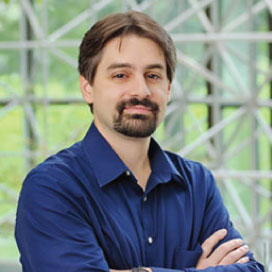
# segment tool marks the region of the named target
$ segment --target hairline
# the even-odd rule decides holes
[[[95,79],[96,74],[98,67],[102,60],[105,48],[109,42],[115,39],[120,39],[118,49],[119,47],[119,51],[121,50],[122,42],[123,38],[133,35],[138,37],[139,38],[143,38],[148,39],[156,44],[160,50],[163,56],[165,64],[166,72],[167,73],[167,62],[165,54],[163,49],[158,42],[153,39],[147,35],[139,33],[132,31],[127,31],[129,32],[124,32],[107,40],[106,42],[99,53],[95,56],[97,59],[95,64],[95,68],[93,72],[91,78],[90,75],[88,80],[91,85],[92,85]],[[170,82],[170,79],[167,74],[167,77]],[[88,66],[90,67],[90,63]]]

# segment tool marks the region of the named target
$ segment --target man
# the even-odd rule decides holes
[[[172,153],[163,151],[151,136],[162,120],[169,100],[170,89],[176,63],[175,47],[170,37],[158,24],[145,14],[137,12],[129,12],[122,14],[114,14],[99,21],[87,32],[80,47],[79,66],[81,91],[84,99],[89,104],[95,120],[83,140],[51,157],[31,171],[24,182],[19,201],[16,226],[16,236],[24,272],[60,272],[139,271],[169,272],[180,271],[192,272],[202,268],[206,271],[263,271],[262,265],[256,262],[238,232],[233,228],[211,173],[200,164],[186,160]]]

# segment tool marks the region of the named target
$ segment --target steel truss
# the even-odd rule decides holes
[[[160,0],[113,0],[89,1],[85,10],[52,32],[48,33],[48,0],[43,0],[38,14],[32,0],[21,0],[18,8],[21,12],[20,30],[21,36],[18,41],[0,41],[0,55],[8,50],[19,51],[21,58],[21,81],[23,85],[23,95],[0,78],[0,87],[8,94],[0,99],[0,118],[11,112],[18,107],[23,107],[25,119],[25,150],[16,152],[0,152],[0,156],[24,156],[26,161],[26,169],[34,165],[36,156],[41,154],[40,144],[44,146],[46,137],[38,127],[35,109],[37,105],[44,108],[44,131],[51,125],[46,116],[47,109],[52,105],[59,105],[83,103],[82,99],[77,96],[55,98],[48,95],[47,90],[50,79],[47,59],[53,56],[64,65],[77,66],[77,59],[67,53],[64,49],[77,48],[81,40],[81,36],[75,39],[65,39],[67,34],[86,21],[93,23],[97,13],[107,9],[109,5],[119,2],[119,11],[130,9],[144,11],[162,23],[166,30],[170,32],[176,44],[178,53],[178,67],[176,76],[172,86],[172,98],[162,130],[164,136],[157,135],[158,139],[167,149],[171,149],[183,156],[201,161],[212,170],[231,213],[232,219],[258,257],[271,266],[272,258],[272,178],[271,163],[263,168],[261,151],[268,150],[267,161],[271,161],[272,130],[271,126],[272,104],[271,98],[272,60],[272,4],[271,0],[169,0],[164,13],[158,10]],[[13,224],[15,215],[15,205],[19,192],[0,182],[0,191],[4,192],[14,208],[0,218],[0,225],[8,223]],[[35,92],[33,62],[42,73],[43,95]],[[233,163],[246,158],[240,154],[247,154],[247,164],[241,168]],[[38,61],[33,57],[34,51],[39,54]],[[0,10],[6,9],[1,2]],[[47,149],[45,156],[53,151]],[[190,27],[192,23],[198,28]],[[261,52],[259,46],[264,48]]]

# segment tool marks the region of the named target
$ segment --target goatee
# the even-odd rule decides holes
[[[155,129],[156,131],[159,108],[158,104],[155,103],[146,98],[141,100],[133,98],[127,101],[121,101],[117,106],[117,114],[114,118],[113,123],[114,129],[118,132],[124,135],[132,137],[147,137],[151,136]],[[126,107],[137,106],[138,104],[147,108],[152,112],[148,115],[142,114],[125,114],[124,111]]]

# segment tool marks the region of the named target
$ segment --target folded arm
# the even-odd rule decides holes
[[[248,256],[244,256],[250,251],[247,245],[245,245],[241,239],[234,239],[226,242],[222,244],[214,250],[215,246],[227,235],[227,230],[221,229],[212,234],[202,245],[203,252],[195,268],[190,268],[183,270],[178,270],[180,271],[196,271],[201,269],[203,271],[207,270],[211,272],[214,271],[235,271],[234,264],[245,264],[249,262],[250,260]],[[153,271],[163,271],[165,272],[178,271],[177,270],[158,268],[153,268]],[[263,271],[261,270],[248,270],[245,265],[244,268],[240,265],[239,269],[243,271]],[[129,270],[117,270],[111,269],[110,272],[129,272]],[[149,271],[152,272],[151,268],[145,268]]]
[[[41,173],[36,176],[29,177],[22,190],[18,208],[16,228],[16,237],[21,253],[21,259],[25,271],[32,272],[36,271],[43,272],[47,272],[56,271],[60,272],[73,271],[83,271],[108,272],[110,269],[103,250],[91,225],[86,221],[84,210],[81,210],[79,203],[80,199],[76,201],[72,194],[63,190],[54,176],[48,177],[48,173]],[[202,269],[206,272],[257,272],[264,271],[262,266],[256,262],[246,247],[241,247],[241,242],[231,240],[240,237],[231,225],[223,204],[218,199],[218,192],[211,192],[212,198],[209,202],[204,222],[201,228],[200,241],[203,241],[202,246],[203,252],[195,267],[182,268],[178,270],[158,267],[152,267],[152,272],[169,272],[180,271],[193,272]],[[228,233],[225,236],[221,233],[215,234],[217,229],[226,228]],[[120,267],[131,269],[130,265],[121,265]],[[210,210],[210,205],[216,205],[217,209]]]

